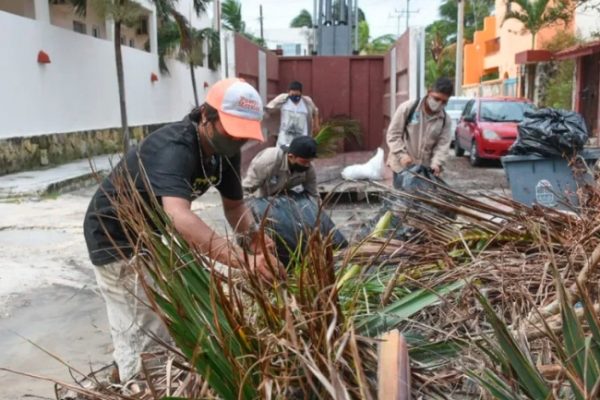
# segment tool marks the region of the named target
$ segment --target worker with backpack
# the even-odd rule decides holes
[[[453,92],[453,84],[448,78],[439,78],[423,99],[409,100],[401,104],[395,112],[389,125],[386,137],[389,150],[387,165],[394,171],[394,179],[403,170],[413,165],[421,165],[431,169],[435,176],[440,176],[448,153],[451,140],[451,121],[444,109]]]

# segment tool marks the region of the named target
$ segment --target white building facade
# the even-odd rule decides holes
[[[264,29],[264,39],[268,48],[274,50],[281,50],[283,56],[310,56],[313,48],[313,30],[305,27],[300,28]]]
[[[120,126],[119,98],[113,40],[114,28],[112,21],[101,20],[89,5],[85,16],[78,15],[68,1],[58,1],[51,5],[48,0],[0,0],[0,65],[0,142],[5,139],[115,128]],[[157,51],[157,18],[155,8],[151,0],[139,0],[145,11],[137,27],[123,27],[121,40],[122,46],[128,119],[130,126],[144,126],[180,120],[195,105],[189,66],[174,59],[167,60],[170,74],[160,74]],[[195,73],[200,101],[204,98],[208,86],[218,79],[219,73],[208,69],[206,59],[203,67],[195,67]],[[192,0],[178,0],[179,11],[190,20],[195,28],[200,29],[212,25],[208,14],[197,18],[192,8]]]

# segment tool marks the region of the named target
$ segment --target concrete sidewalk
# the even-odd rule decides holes
[[[89,181],[95,180],[95,173],[105,174],[119,161],[119,155],[113,154],[99,156],[88,159],[82,159],[77,161],[46,169],[41,170],[27,171],[8,175],[0,176],[0,199],[4,199],[33,196],[40,196],[49,193],[71,190]]]

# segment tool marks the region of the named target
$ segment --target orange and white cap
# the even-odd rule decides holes
[[[250,139],[264,142],[264,139],[260,124],[263,116],[263,105],[259,93],[249,84],[243,80],[238,78],[228,78],[216,82],[209,90],[206,97],[206,102],[218,111],[219,118],[228,135],[241,139]]]

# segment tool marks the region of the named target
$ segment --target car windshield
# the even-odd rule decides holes
[[[525,102],[507,101],[490,101],[481,103],[481,120],[492,122],[521,122],[524,117],[524,113],[534,109],[533,105]]]
[[[448,103],[446,106],[446,111],[457,111],[462,112],[466,104],[469,100],[467,99],[456,99],[450,98]]]

